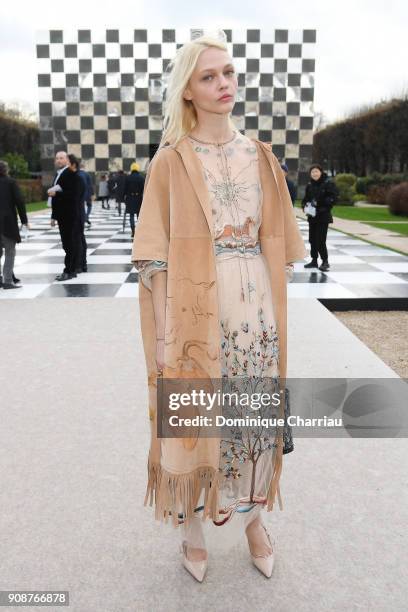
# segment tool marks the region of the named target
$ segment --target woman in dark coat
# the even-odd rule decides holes
[[[14,275],[14,265],[16,249],[16,244],[21,242],[21,237],[19,232],[17,216],[17,210],[21,223],[29,229],[29,225],[25,206],[22,194],[16,181],[8,176],[8,165],[5,161],[0,161],[0,261],[2,256],[4,247],[5,253],[5,257],[3,277],[1,271],[1,262],[0,265],[0,285],[5,289],[12,289],[21,287],[21,285],[16,285],[20,281]]]
[[[127,176],[124,185],[124,191],[123,200],[126,206],[125,214],[129,212],[131,229],[131,235],[133,239],[135,229],[135,221],[134,219],[135,213],[138,217],[143,199],[144,183],[145,179],[139,171],[140,166],[136,162],[131,165],[131,174]]]
[[[314,164],[309,168],[310,180],[306,187],[305,194],[301,204],[303,212],[307,203],[311,203],[315,208],[316,212],[315,216],[307,215],[307,219],[309,224],[309,240],[311,247],[311,253],[312,261],[304,265],[304,268],[318,268],[323,271],[330,270],[326,242],[328,227],[329,223],[333,223],[333,218],[331,213],[331,209],[336,201],[338,196],[336,185],[330,180],[319,164]],[[318,267],[318,257],[319,253],[323,263]]]

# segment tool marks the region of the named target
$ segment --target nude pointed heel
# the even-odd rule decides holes
[[[187,542],[184,540],[180,547],[180,552],[182,552],[182,559],[183,565],[195,579],[201,583],[203,580],[207,570],[208,562],[208,557],[204,560],[196,561],[192,561],[188,559],[186,555],[187,549]]]
[[[271,555],[254,555],[250,552],[252,561],[256,568],[263,574],[268,578],[270,578],[272,574],[274,565],[275,558],[274,549],[275,544],[275,540],[271,540],[270,534],[269,533],[264,525],[262,525],[268,538],[272,551]]]

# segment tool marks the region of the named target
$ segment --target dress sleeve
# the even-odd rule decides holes
[[[167,270],[167,262],[160,260],[135,260],[134,263],[135,266],[138,271],[139,276],[144,285],[151,291],[151,278],[154,274],[158,272]]]

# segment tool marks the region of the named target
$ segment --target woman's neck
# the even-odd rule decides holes
[[[190,135],[202,141],[213,142],[225,142],[233,138],[234,130],[228,121],[220,121],[218,116],[215,121],[207,120],[204,122],[198,122],[190,132]]]

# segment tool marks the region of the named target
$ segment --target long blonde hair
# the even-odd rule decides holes
[[[180,47],[168,66],[171,71],[168,80],[166,94],[163,132],[159,147],[160,148],[166,144],[177,144],[179,140],[192,130],[197,123],[197,115],[192,102],[183,98],[183,93],[194,70],[200,53],[206,48],[213,47],[228,51],[227,45],[219,39],[208,35],[203,35],[186,43]],[[237,129],[229,113],[229,122],[232,129]]]

